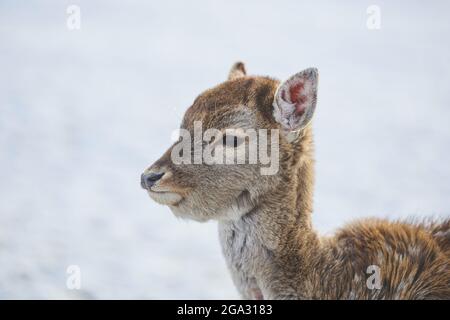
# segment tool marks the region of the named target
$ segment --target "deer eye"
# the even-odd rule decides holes
[[[224,134],[222,138],[222,142],[223,146],[236,148],[237,147],[243,143],[244,139],[240,137],[233,135],[228,135]]]

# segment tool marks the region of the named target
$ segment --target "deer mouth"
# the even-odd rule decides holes
[[[183,199],[183,197],[179,194],[174,192],[168,191],[160,191],[148,190],[148,193],[151,199],[160,204],[164,205],[173,206],[177,206]]]

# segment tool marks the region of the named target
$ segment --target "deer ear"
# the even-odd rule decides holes
[[[275,94],[273,105],[274,110],[273,112],[275,120],[288,132],[301,130],[308,125],[312,118],[315,110],[317,97],[318,75],[318,70],[315,68],[310,68],[294,75],[280,85]]]
[[[246,75],[246,71],[244,63],[240,62],[236,62],[232,67],[230,71],[228,76],[228,80],[233,80],[238,78],[243,77]]]

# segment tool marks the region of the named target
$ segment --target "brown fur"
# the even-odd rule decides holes
[[[312,299],[450,299],[450,219],[439,223],[419,224],[378,220],[363,220],[343,228],[332,237],[322,239],[314,230],[310,221],[313,208],[314,163],[313,139],[311,126],[306,126],[294,142],[288,142],[283,135],[280,139],[280,170],[275,176],[263,176],[259,174],[258,165],[174,165],[170,158],[170,150],[146,171],[170,173],[159,182],[158,188],[177,193],[182,197],[176,201],[163,201],[150,191],[150,196],[161,203],[169,206],[176,215],[203,221],[211,219],[218,220],[221,228],[224,250],[234,280],[244,298],[261,298]],[[194,121],[201,120],[204,128],[281,128],[274,119],[272,103],[279,82],[271,78],[246,76],[244,66],[237,64],[231,70],[229,80],[201,94],[187,111],[182,122],[182,128],[192,130]],[[381,274],[381,289],[369,289],[366,284],[368,276],[367,269],[370,265],[380,266]],[[230,204],[236,202],[243,207],[249,207],[243,216],[230,218],[225,213]]]

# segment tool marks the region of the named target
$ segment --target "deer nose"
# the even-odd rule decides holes
[[[151,188],[158,180],[162,178],[162,176],[166,173],[162,172],[164,173],[145,173],[141,175],[141,184],[142,188],[147,189]]]

